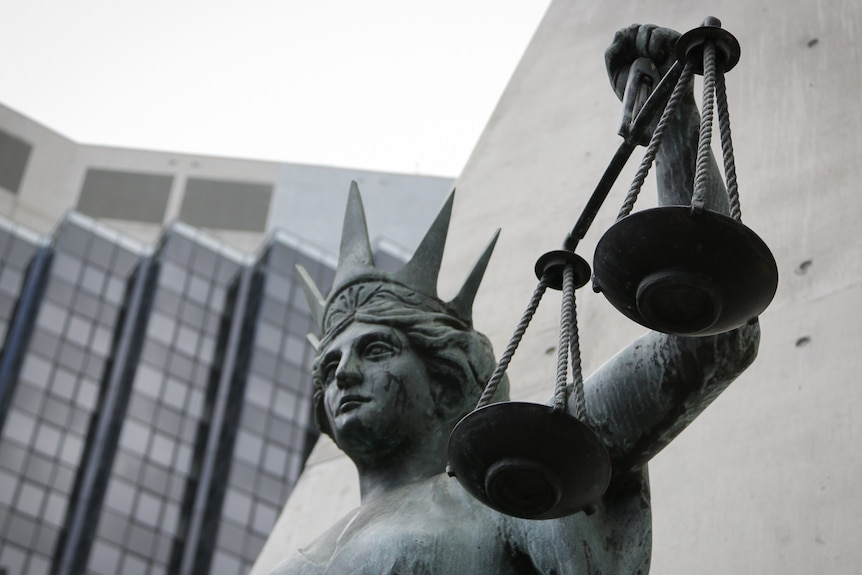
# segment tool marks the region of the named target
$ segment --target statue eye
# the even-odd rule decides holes
[[[390,343],[385,341],[375,341],[370,343],[364,348],[364,352],[363,354],[366,359],[374,360],[381,359],[394,355],[398,351],[396,347]]]
[[[321,370],[322,379],[325,383],[329,383],[334,379],[339,363],[339,359],[332,359],[324,364]]]

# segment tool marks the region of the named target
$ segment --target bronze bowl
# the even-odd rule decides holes
[[[754,232],[737,220],[709,210],[693,212],[689,206],[667,206],[636,212],[615,223],[600,240],[596,248],[594,262],[594,289],[602,293],[613,306],[635,322],[655,330],[676,335],[703,336],[725,332],[738,327],[755,318],[769,305],[777,290],[778,270],[774,257],[767,246]]]
[[[602,497],[611,479],[610,457],[603,443],[589,427],[574,417],[546,405],[518,402],[501,402],[480,408],[465,416],[456,426],[450,435],[448,451],[450,475],[454,475],[466,491],[485,504],[501,513],[528,519],[551,519],[565,516],[587,509]]]

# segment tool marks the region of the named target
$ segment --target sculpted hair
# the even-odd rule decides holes
[[[345,289],[330,303],[326,311],[325,325],[326,329],[312,371],[314,390],[313,400],[315,421],[321,431],[331,436],[323,402],[324,384],[321,361],[329,343],[350,324],[357,322],[390,326],[405,335],[412,349],[423,362],[435,387],[431,390],[439,415],[451,426],[473,409],[496,365],[492,347],[488,338],[448,311],[443,303],[399,284],[397,283],[358,283]],[[508,382],[503,380],[495,400],[507,400]]]

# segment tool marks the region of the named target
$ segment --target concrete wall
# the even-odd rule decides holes
[[[504,229],[474,310],[476,325],[491,336],[497,350],[503,349],[536,282],[531,270],[538,255],[560,246],[620,140],[615,134],[620,108],[606,80],[602,55],[615,30],[633,22],[653,22],[686,31],[710,15],[718,16],[742,43],[742,61],[727,77],[744,221],[772,247],[781,275],[777,297],[762,317],[763,337],[760,355],[754,366],[651,463],[654,528],[653,572],[662,574],[793,573],[858,573],[862,557],[862,387],[856,382],[862,365],[862,285],[862,243],[856,230],[862,218],[857,166],[862,155],[862,109],[858,105],[858,90],[862,83],[862,5],[857,1],[795,0],[781,3],[686,0],[555,0],[511,80],[461,177],[440,292],[450,296],[495,228]],[[321,442],[252,574],[261,574],[290,549],[306,543],[358,501],[354,471],[331,444]],[[552,394],[558,299],[550,295],[544,304],[510,368],[515,398],[543,400]],[[589,373],[643,331],[586,288],[578,293],[584,369]],[[640,154],[636,155],[578,252],[591,261],[593,246],[615,216]]]
[[[66,210],[74,204],[75,196],[68,183],[72,177],[72,170],[77,160],[79,146],[67,138],[0,104],[0,125],[4,131],[28,143],[32,147],[19,190],[15,193],[0,188],[0,212],[11,219],[41,233],[49,233],[62,217]]]

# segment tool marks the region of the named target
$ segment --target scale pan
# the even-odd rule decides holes
[[[450,436],[448,451],[450,472],[470,494],[488,506],[502,513],[528,519],[551,519],[566,516],[583,510],[599,500],[607,488],[611,477],[610,457],[603,443],[590,428],[576,418],[544,405],[518,402],[502,402],[483,407],[465,416],[456,426]]]
[[[768,247],[752,230],[730,217],[708,210],[692,213],[690,206],[667,206],[636,212],[615,223],[598,242],[594,260],[594,288],[603,293],[610,303],[633,321],[655,330],[676,335],[703,336],[725,332],[741,326],[761,313],[775,296],[778,280],[777,265]]]

